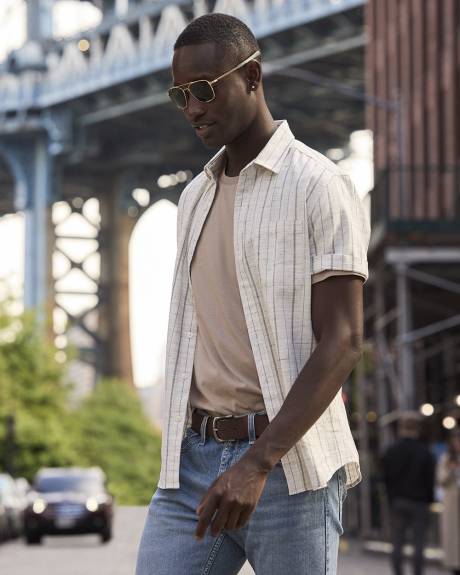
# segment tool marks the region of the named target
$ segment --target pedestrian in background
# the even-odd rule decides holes
[[[438,485],[443,489],[443,510],[441,518],[441,537],[444,556],[444,564],[446,568],[451,570],[454,575],[460,575],[460,430],[455,430],[451,435],[449,439],[447,452],[441,456],[437,468],[437,479]]]
[[[399,440],[387,450],[383,457],[383,473],[390,506],[391,537],[393,546],[392,559],[393,571],[395,575],[402,575],[402,550],[408,530],[412,530],[412,537],[414,548],[413,565],[414,575],[421,575],[423,571],[425,535],[428,523],[429,505],[434,499],[435,461],[433,456],[427,446],[421,441],[420,436],[421,427],[419,414],[415,412],[405,412],[399,420]]]

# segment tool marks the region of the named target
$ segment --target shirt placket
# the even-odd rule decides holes
[[[195,302],[194,302],[191,278],[191,265],[197,244],[205,222],[210,210],[215,196],[216,188],[214,180],[206,189],[201,198],[200,203],[201,204],[196,213],[195,218],[199,218],[191,226],[192,234],[188,240],[187,261],[187,278],[190,288],[187,295],[187,299],[184,312],[190,319],[190,329],[185,333],[181,334],[181,346],[187,345],[188,349],[186,355],[182,381],[184,385],[183,390],[183,394],[187,394],[187,399],[182,396],[177,398],[179,405],[177,411],[177,421],[187,423],[190,419],[190,409],[188,399],[192,375],[197,332],[196,315]]]

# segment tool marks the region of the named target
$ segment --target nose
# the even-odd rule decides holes
[[[184,113],[189,122],[194,122],[201,118],[206,111],[205,104],[201,102],[195,98],[188,92],[186,93],[187,99],[187,107],[184,111]]]

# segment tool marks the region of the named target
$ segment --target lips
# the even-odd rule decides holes
[[[194,127],[197,134],[202,135],[206,133],[212,129],[215,124],[214,122],[207,122],[209,123],[197,124],[193,124],[193,128]]]

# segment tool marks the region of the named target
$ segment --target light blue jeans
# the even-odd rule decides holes
[[[289,495],[285,476],[281,463],[277,464],[268,476],[263,493],[246,526],[238,530],[225,530],[217,537],[210,536],[209,529],[201,542],[193,539],[197,523],[196,508],[214,479],[234,464],[250,446],[248,440],[219,443],[209,438],[204,442],[199,434],[189,428],[181,444],[180,489],[157,489],[151,500],[138,552],[136,575],[226,575],[237,574],[247,558],[257,575],[336,575],[339,537],[343,532],[341,522],[342,504],[346,494],[344,469],[337,471],[325,488]]]

